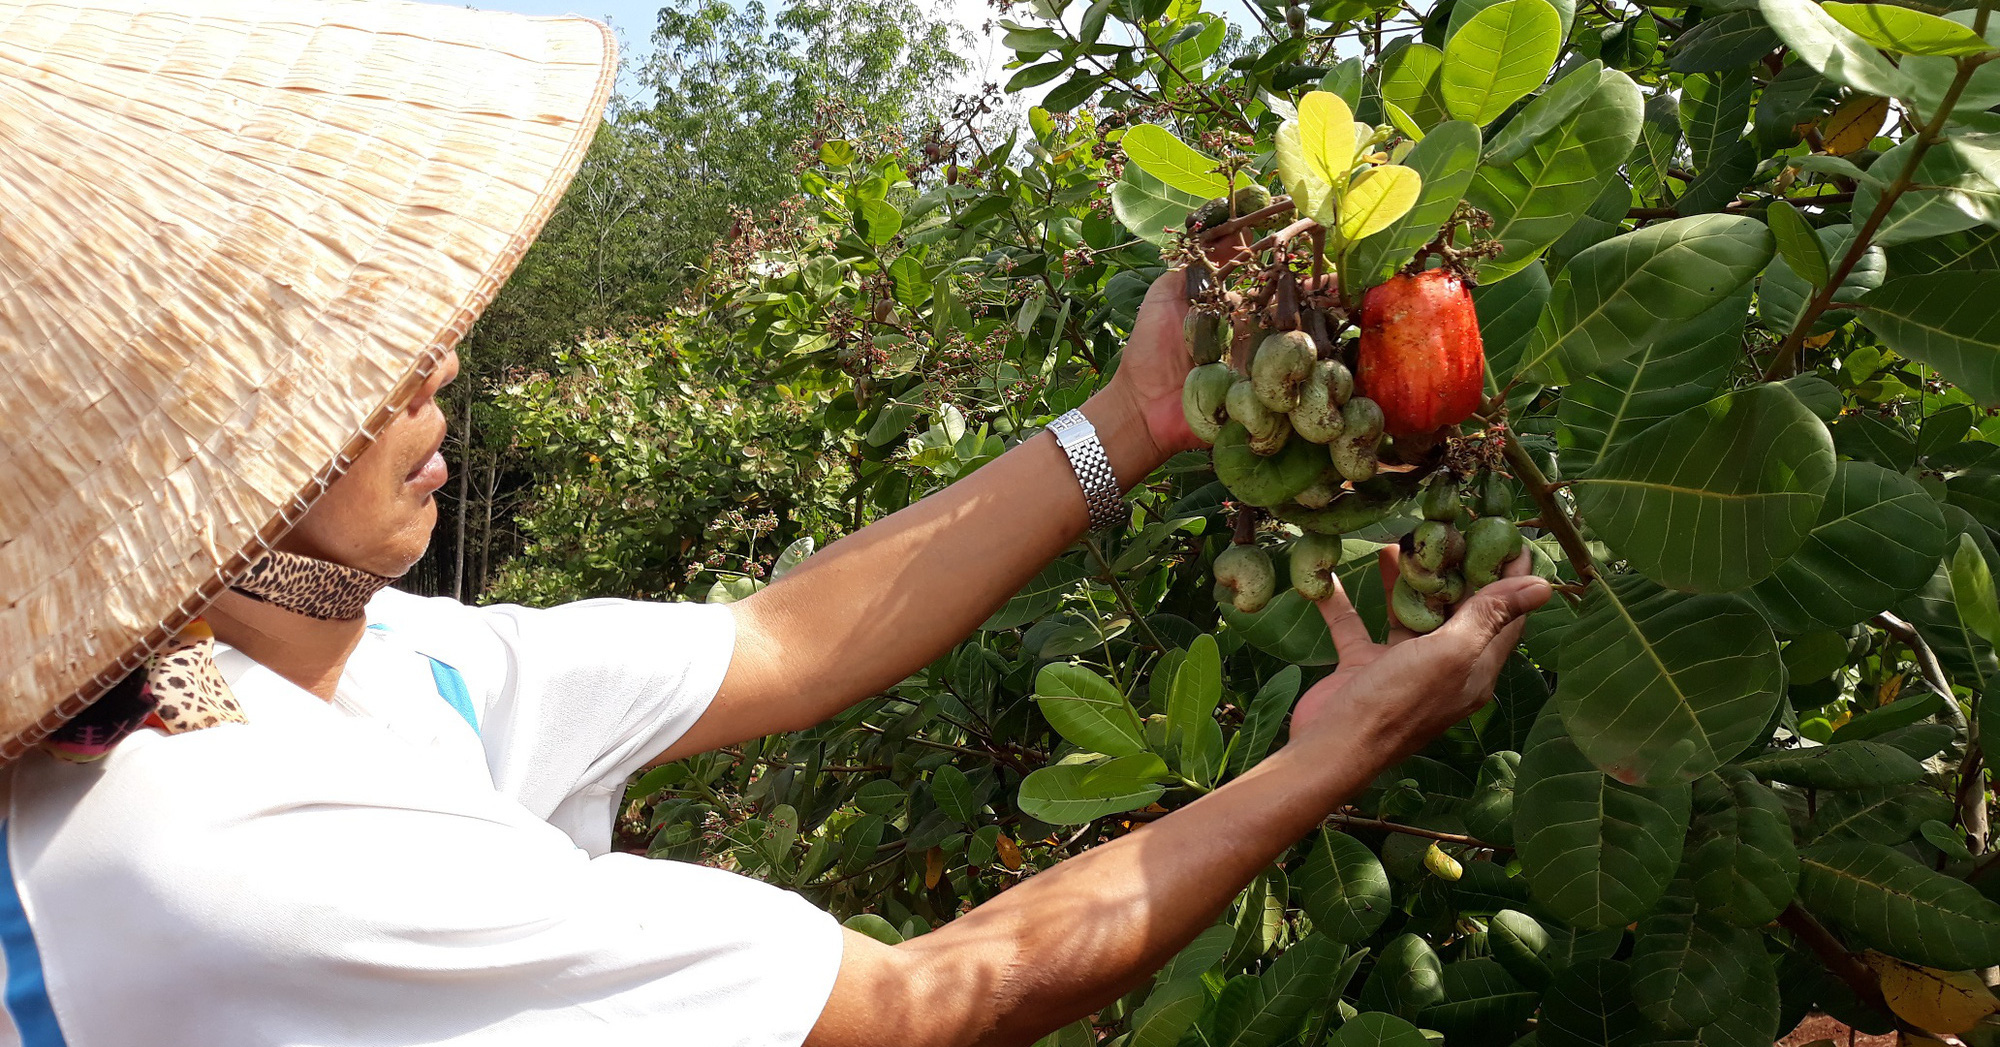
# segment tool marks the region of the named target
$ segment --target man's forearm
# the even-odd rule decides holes
[[[1128,836],[1061,863],[932,932],[896,948],[894,959],[852,957],[843,965],[841,986],[811,1043],[832,1047],[866,1043],[872,1022],[851,1015],[897,1016],[915,1024],[897,1041],[915,1045],[1026,1044],[1067,1022],[1095,1012],[1135,987],[1209,925],[1238,891],[1347,797],[1364,788],[1388,754],[1373,752],[1364,731],[1287,747],[1212,794]],[[864,941],[851,944],[851,951],[883,948]],[[914,999],[885,998],[908,992]]]
[[[737,605],[739,645],[718,699],[719,712],[760,710],[758,720],[698,725],[676,754],[778,731],[808,727],[903,679],[957,644],[1086,530],[1088,515],[1077,477],[1052,436],[1041,433],[962,480],[826,548],[775,584]],[[1137,408],[1113,387],[1093,397],[1085,408],[1122,488],[1130,489],[1162,461]]]

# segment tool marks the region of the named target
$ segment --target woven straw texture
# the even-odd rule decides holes
[[[609,32],[587,19],[538,19],[389,0],[0,0],[0,740],[0,761],[13,758],[100,694],[171,636],[283,533],[401,407],[493,295],[540,228],[580,162],[616,74]]]

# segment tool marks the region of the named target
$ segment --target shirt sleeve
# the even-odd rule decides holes
[[[55,790],[31,783],[27,815],[9,831],[47,959],[52,995],[74,1035],[141,1013],[153,1042],[211,1044],[700,1044],[704,1047],[795,1047],[805,1039],[831,991],[843,948],[838,923],[794,893],[719,869],[620,855],[589,858],[559,832],[499,795],[441,778],[369,738],[367,725],[327,724],[318,738],[297,743],[222,730],[140,740],[106,772],[111,783]],[[93,772],[48,766],[47,774],[78,779]],[[142,1042],[113,1035],[72,1042]]]
[[[404,597],[392,607],[394,630],[435,644],[464,675],[480,704],[480,730],[496,788],[567,832],[588,851],[601,854],[609,848],[611,823],[627,777],[684,735],[708,708],[729,666],[735,639],[734,617],[728,606],[593,599],[540,610],[511,604],[471,608],[452,600]]]

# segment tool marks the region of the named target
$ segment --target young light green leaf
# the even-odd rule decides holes
[[[1440,89],[1450,116],[1484,126],[1514,103],[1543,82],[1557,55],[1562,37],[1560,18],[1547,0],[1502,0],[1473,16],[1447,42],[1440,74]]]
[[[1431,239],[1455,210],[1476,167],[1480,140],[1477,128],[1463,121],[1451,121],[1434,127],[1404,158],[1401,164],[1421,177],[1421,191],[1418,201],[1402,218],[1384,230],[1350,246],[1347,260],[1342,266],[1343,273],[1361,289],[1387,278],[1417,250]]]
[[[1996,602],[1994,582],[1985,558],[1969,536],[1961,534],[1952,550],[1949,566],[1952,588],[1960,619],[1989,644],[2000,645],[2000,602]]]
[[[1332,193],[1331,183],[1321,176],[1307,156],[1301,137],[1299,120],[1287,120],[1279,127],[1274,140],[1275,156],[1281,181],[1286,191],[1293,199],[1297,213],[1306,216],[1317,216],[1325,210]]]
[[[1931,14],[1883,3],[1843,3],[1830,0],[1821,6],[1833,19],[1873,46],[1893,53],[1955,57],[1980,54],[1993,49],[1968,27]]]
[[[1088,751],[1114,756],[1130,756],[1146,751],[1141,725],[1135,710],[1113,684],[1083,666],[1057,663],[1044,666],[1037,677],[1034,698],[1053,728],[1067,740]]]
[[[1140,123],[1128,129],[1120,143],[1128,158],[1146,172],[1172,188],[1206,199],[1224,196],[1230,191],[1227,180],[1213,170],[1218,165],[1216,161],[1187,145],[1165,128],[1152,123]]]
[[[1802,61],[1828,78],[1865,93],[1894,98],[1910,98],[1915,88],[1910,78],[1813,0],[1758,0],[1766,22]]]
[[[1314,174],[1335,188],[1346,185],[1355,158],[1352,112],[1339,96],[1326,91],[1312,91],[1299,101],[1298,132],[1304,157]]]
[[[1339,232],[1344,240],[1351,243],[1383,230],[1410,211],[1420,197],[1423,180],[1414,169],[1400,165],[1384,165],[1369,169],[1359,176],[1337,204]],[[1543,3],[1543,0],[1511,0],[1515,2]]]
[[[1829,279],[1827,259],[1814,231],[1797,209],[1787,202],[1781,200],[1772,202],[1767,211],[1767,219],[1779,253],[1793,270],[1815,288],[1824,287]]]

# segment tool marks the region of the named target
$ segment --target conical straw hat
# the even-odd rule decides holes
[[[586,19],[541,19],[387,0],[0,0],[0,760],[11,759],[96,698],[201,610],[286,530],[402,406],[489,301],[543,224],[582,159],[616,72],[607,30]]]

